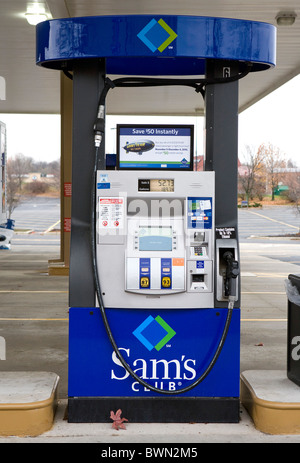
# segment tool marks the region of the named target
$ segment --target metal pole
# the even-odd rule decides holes
[[[73,130],[72,153],[72,207],[71,230],[70,257],[69,288],[69,307],[95,307],[95,291],[92,267],[91,238],[91,196],[94,186],[92,181],[95,156],[94,137],[93,128],[97,113],[99,95],[104,86],[105,72],[105,59],[83,60],[74,61],[73,74]],[[104,147],[103,149],[103,167],[104,165]]]

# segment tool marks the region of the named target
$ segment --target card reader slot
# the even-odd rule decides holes
[[[195,283],[204,282],[204,274],[192,274],[192,283]]]

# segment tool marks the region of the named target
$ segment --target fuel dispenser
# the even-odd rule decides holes
[[[115,171],[108,174],[103,171],[97,171],[97,185],[103,185],[100,181],[104,175],[110,183],[110,189],[97,189],[97,266],[102,289],[105,293],[103,300],[105,307],[114,307],[149,308],[155,308],[159,305],[165,308],[198,308],[213,307],[214,303],[213,295],[214,227],[214,173],[178,172],[168,172],[160,173],[156,171],[137,172],[127,171],[123,172]],[[149,185],[149,189],[139,185]],[[108,266],[109,261],[114,263]]]
[[[69,385],[68,418],[70,422],[110,422],[110,411],[120,409],[130,422],[239,422],[240,273],[237,216],[237,131],[238,81],[249,73],[269,68],[275,64],[275,28],[263,23],[230,19],[177,16],[132,16],[73,18],[43,22],[37,26],[37,63],[46,67],[61,69],[73,79],[73,133],[72,228],[70,258]],[[118,128],[117,168],[107,171],[105,161],[105,117],[109,102],[108,93],[118,88],[163,86],[185,85],[205,97],[206,149],[205,172],[193,171],[193,132],[189,127],[139,126]],[[151,75],[198,76],[194,78],[130,77],[107,78],[113,74],[147,76]],[[59,46],[62,31],[65,39],[64,46]],[[178,133],[182,138],[169,138]],[[214,34],[206,33],[213,28]]]

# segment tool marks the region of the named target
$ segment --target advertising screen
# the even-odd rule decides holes
[[[193,170],[193,143],[194,127],[191,125],[117,125],[117,165],[118,169],[141,169],[154,170],[158,169],[175,170],[179,169],[188,170]]]

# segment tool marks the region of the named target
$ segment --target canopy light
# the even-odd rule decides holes
[[[281,12],[277,14],[276,19],[275,17],[278,26],[289,26],[293,25],[297,16],[295,12]]]
[[[36,25],[41,22],[46,20],[49,19],[49,15],[46,12],[45,7],[43,3],[32,3],[32,4],[28,6],[25,16],[27,20],[30,25]]]

